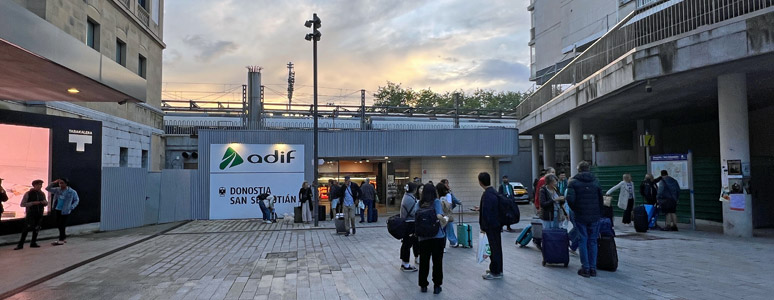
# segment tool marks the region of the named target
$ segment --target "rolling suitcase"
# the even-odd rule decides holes
[[[294,223],[303,223],[302,212],[302,208],[301,206],[297,206],[295,207],[294,208]]]
[[[566,229],[559,228],[542,229],[542,248],[541,250],[543,258],[542,265],[546,267],[546,264],[563,264],[566,268],[569,263],[569,237]]]
[[[335,222],[336,233],[343,234],[347,233],[346,227],[344,221],[345,223],[344,213],[338,213],[335,215],[334,224]]]
[[[646,207],[641,205],[634,208],[633,213],[633,217],[634,227],[637,232],[647,232],[649,226],[649,222],[648,213]]]
[[[532,234],[533,242],[539,250],[540,248],[541,250],[541,244],[543,228],[543,224],[541,219],[539,218],[534,218],[531,220]]]
[[[601,236],[598,241],[597,265],[597,269],[602,270],[614,272],[617,270],[618,264],[618,259],[616,246],[614,237],[610,236]]]
[[[525,228],[524,228],[518,237],[516,241],[516,244],[523,248],[527,246],[532,239],[533,238],[532,227],[533,226],[529,225]]]
[[[655,228],[658,217],[657,213],[657,209],[655,205],[652,205],[646,204],[644,205],[648,213],[649,227],[650,228]]]
[[[373,209],[373,213],[372,214],[369,210],[368,214],[371,216],[372,216],[372,220],[369,220],[369,222],[378,222],[378,210],[375,206]]]
[[[464,248],[472,248],[472,229],[470,224],[465,224],[463,220],[462,210],[462,205],[460,205],[459,216],[460,221],[457,225],[457,233],[458,243]]]

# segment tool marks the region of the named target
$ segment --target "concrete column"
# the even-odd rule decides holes
[[[571,118],[570,121],[570,171],[573,176],[577,173],[577,167],[579,163],[583,160],[583,142],[582,123],[580,118]]]
[[[533,180],[539,177],[540,168],[539,170],[540,148],[539,146],[540,142],[539,134],[532,134],[531,144],[532,164],[532,171]]]
[[[719,136],[722,174],[722,186],[730,186],[727,170],[727,160],[741,160],[743,166],[750,164],[750,152],[747,93],[746,86],[746,75],[742,73],[721,75],[718,79]],[[723,206],[724,234],[743,237],[752,237],[753,231],[752,218],[751,195],[746,195],[746,203],[744,211],[731,210],[726,202]]]
[[[544,168],[555,167],[556,147],[556,142],[555,135],[551,134],[543,134],[543,148]]]

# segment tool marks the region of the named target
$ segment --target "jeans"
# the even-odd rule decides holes
[[[59,241],[65,241],[66,239],[66,226],[69,215],[63,215],[61,211],[59,210],[55,210],[56,221],[59,232]]]
[[[490,266],[489,266],[491,274],[498,275],[503,274],[503,252],[502,247],[501,234],[500,230],[492,230],[492,232],[487,232],[486,235],[489,242],[490,249],[491,253],[490,260]]]
[[[445,230],[447,238],[451,245],[456,245],[458,242],[454,229],[454,222],[452,221],[453,222],[448,222],[446,228],[445,226]]]
[[[343,208],[345,220],[345,228],[348,233],[351,227],[353,230],[355,227],[355,209],[357,209],[358,208],[354,205],[350,206],[344,206]]]
[[[366,200],[365,205],[367,209],[367,222],[371,223],[372,222],[376,222],[377,217],[377,213],[375,210],[375,200]]]
[[[430,271],[430,261],[432,258],[433,264],[433,268],[432,279],[435,286],[441,286],[443,282],[443,251],[446,242],[445,238],[433,238],[425,240],[419,242],[420,254],[420,260],[418,281],[419,287],[426,287],[430,284],[427,279]]]
[[[410,263],[411,255],[410,255],[413,248],[414,256],[419,257],[419,243],[417,237],[413,235],[409,236],[404,238],[403,237],[400,252],[400,257],[403,263]]]
[[[580,240],[578,244],[580,249],[579,254],[583,269],[588,270],[596,270],[597,255],[598,249],[599,221],[595,221],[591,223],[576,222],[575,225],[578,230]]]
[[[263,218],[265,221],[269,221],[272,219],[272,215],[270,210],[264,203],[264,201],[259,201],[259,206],[263,216]]]

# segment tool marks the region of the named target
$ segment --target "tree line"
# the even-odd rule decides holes
[[[522,100],[526,98],[529,94],[525,92],[511,91],[498,91],[482,89],[476,89],[471,92],[466,92],[462,90],[450,92],[449,91],[441,93],[435,92],[428,88],[419,90],[415,90],[409,87],[403,87],[400,83],[396,83],[388,81],[386,86],[380,86],[373,95],[375,106],[408,107],[431,107],[454,108],[455,101],[454,94],[459,94],[460,105],[460,109],[513,110]]]

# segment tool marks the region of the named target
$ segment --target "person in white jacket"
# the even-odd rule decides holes
[[[611,195],[614,191],[619,190],[618,207],[624,211],[622,222],[624,224],[630,225],[632,218],[632,212],[634,207],[635,199],[634,185],[630,174],[623,174],[623,180],[615,186],[608,190],[606,194]]]

